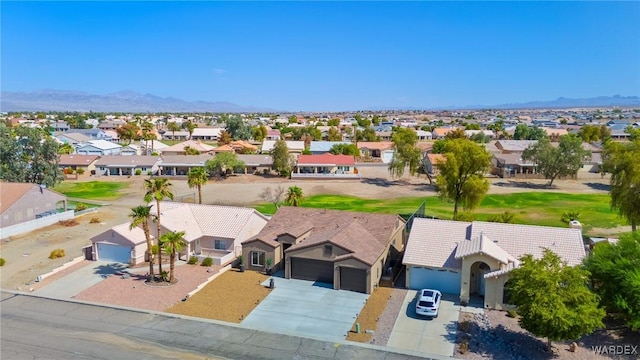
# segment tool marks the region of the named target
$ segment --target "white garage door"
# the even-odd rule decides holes
[[[456,270],[437,269],[409,266],[409,287],[412,289],[418,289],[429,288],[438,290],[444,293],[460,295],[461,273]]]
[[[130,263],[131,259],[131,248],[123,246],[107,244],[98,243],[98,259],[102,261],[110,261],[124,263]]]
[[[391,162],[393,158],[394,152],[393,150],[386,150],[381,152],[381,158],[382,162],[386,164]]]

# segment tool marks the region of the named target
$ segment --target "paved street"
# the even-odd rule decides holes
[[[395,353],[379,347],[342,342],[329,342],[244,329],[238,326],[210,320],[204,320],[158,313],[151,313],[42,298],[27,294],[13,294],[2,291],[0,326],[0,358],[12,360],[30,358],[66,359],[73,360],[100,359],[110,360],[129,359],[262,359],[425,359],[406,352]],[[435,356],[431,358],[440,360],[447,358]]]

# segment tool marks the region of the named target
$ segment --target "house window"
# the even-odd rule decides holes
[[[332,245],[325,245],[323,255],[326,257],[331,257],[332,255]]]
[[[214,248],[217,250],[226,250],[226,242],[223,240],[215,240],[214,243]]]
[[[264,266],[265,262],[265,252],[260,252],[252,251],[251,254],[251,265],[254,266]]]

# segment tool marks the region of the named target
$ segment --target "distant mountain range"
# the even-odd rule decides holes
[[[278,112],[273,109],[239,105],[227,102],[186,101],[170,97],[165,98],[149,94],[142,94],[131,91],[125,91],[104,95],[97,95],[84,92],[55,90],[46,89],[32,92],[18,92],[2,91],[0,99],[0,111],[6,112],[17,111],[71,111],[86,112],[90,111],[101,112],[228,112],[232,113],[249,112]]]
[[[235,112],[279,112],[283,110],[240,105],[228,102],[187,101],[170,97],[165,98],[149,94],[142,94],[131,91],[125,91],[104,95],[97,95],[84,92],[53,90],[48,89],[31,92],[18,92],[2,91],[0,99],[0,111],[8,112],[15,111],[73,111],[86,112],[90,111],[101,112]],[[375,108],[370,110],[446,110],[479,109],[529,109],[552,108],[601,107],[640,107],[640,97],[615,95],[590,98],[567,98],[561,97],[555,100],[547,101],[537,101],[522,103],[513,103],[497,105],[477,105],[434,107],[411,107]]]

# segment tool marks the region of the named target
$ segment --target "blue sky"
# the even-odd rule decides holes
[[[331,111],[394,107],[434,107],[456,105],[487,105],[571,97],[575,98],[608,95],[640,95],[640,2],[98,2],[1,2],[1,86],[4,91],[30,91],[48,88],[104,94],[127,90],[186,100],[227,101],[242,105],[297,111]]]

